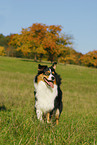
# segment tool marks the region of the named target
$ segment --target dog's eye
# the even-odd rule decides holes
[[[45,75],[49,76],[50,74],[50,72],[45,72]]]
[[[54,72],[51,73],[54,75]]]

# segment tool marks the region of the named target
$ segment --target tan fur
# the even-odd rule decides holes
[[[48,79],[48,76],[41,74],[38,76],[38,81],[36,82],[40,83],[38,82],[43,81],[44,83],[44,78],[43,80],[44,77]],[[56,80],[55,79],[53,83],[56,84]]]
[[[47,123],[50,123],[50,113],[48,111],[47,116]]]
[[[43,74],[40,74],[38,77],[37,83],[41,82],[39,81],[44,81],[43,78]]]
[[[59,110],[58,108],[56,111],[55,118],[56,116],[56,123],[58,126],[59,122],[59,113],[60,115]]]

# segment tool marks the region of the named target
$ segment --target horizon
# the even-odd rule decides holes
[[[33,23],[40,23],[48,25],[60,25],[63,27],[62,32],[68,35],[72,35],[74,39],[73,42],[73,49],[80,53],[85,54],[89,52],[90,51],[97,50],[97,20],[96,16],[97,14],[97,10],[96,5],[97,7],[97,2],[96,0],[90,1],[92,0],[78,0],[80,1],[74,0],[75,1],[69,0],[70,1],[65,0],[61,0],[61,3],[57,0],[51,1],[52,0],[47,1],[43,0],[39,1],[40,0],[35,1],[29,0],[24,0],[18,1],[20,0],[15,1],[11,0],[5,0],[1,2],[0,9],[0,34],[2,34],[5,36],[7,36],[11,34],[18,34],[21,32],[22,28],[26,28],[30,27]]]

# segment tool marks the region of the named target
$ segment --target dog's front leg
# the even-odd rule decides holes
[[[47,116],[47,123],[50,123],[50,113],[48,111]]]
[[[58,126],[59,122],[59,117],[60,113],[58,108],[56,111],[55,118],[56,116],[56,123]]]
[[[43,121],[42,116],[43,114],[41,110],[36,110],[37,117],[42,123]]]

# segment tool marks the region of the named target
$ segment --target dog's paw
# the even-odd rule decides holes
[[[48,120],[47,119],[47,123],[50,124],[52,122]]]

